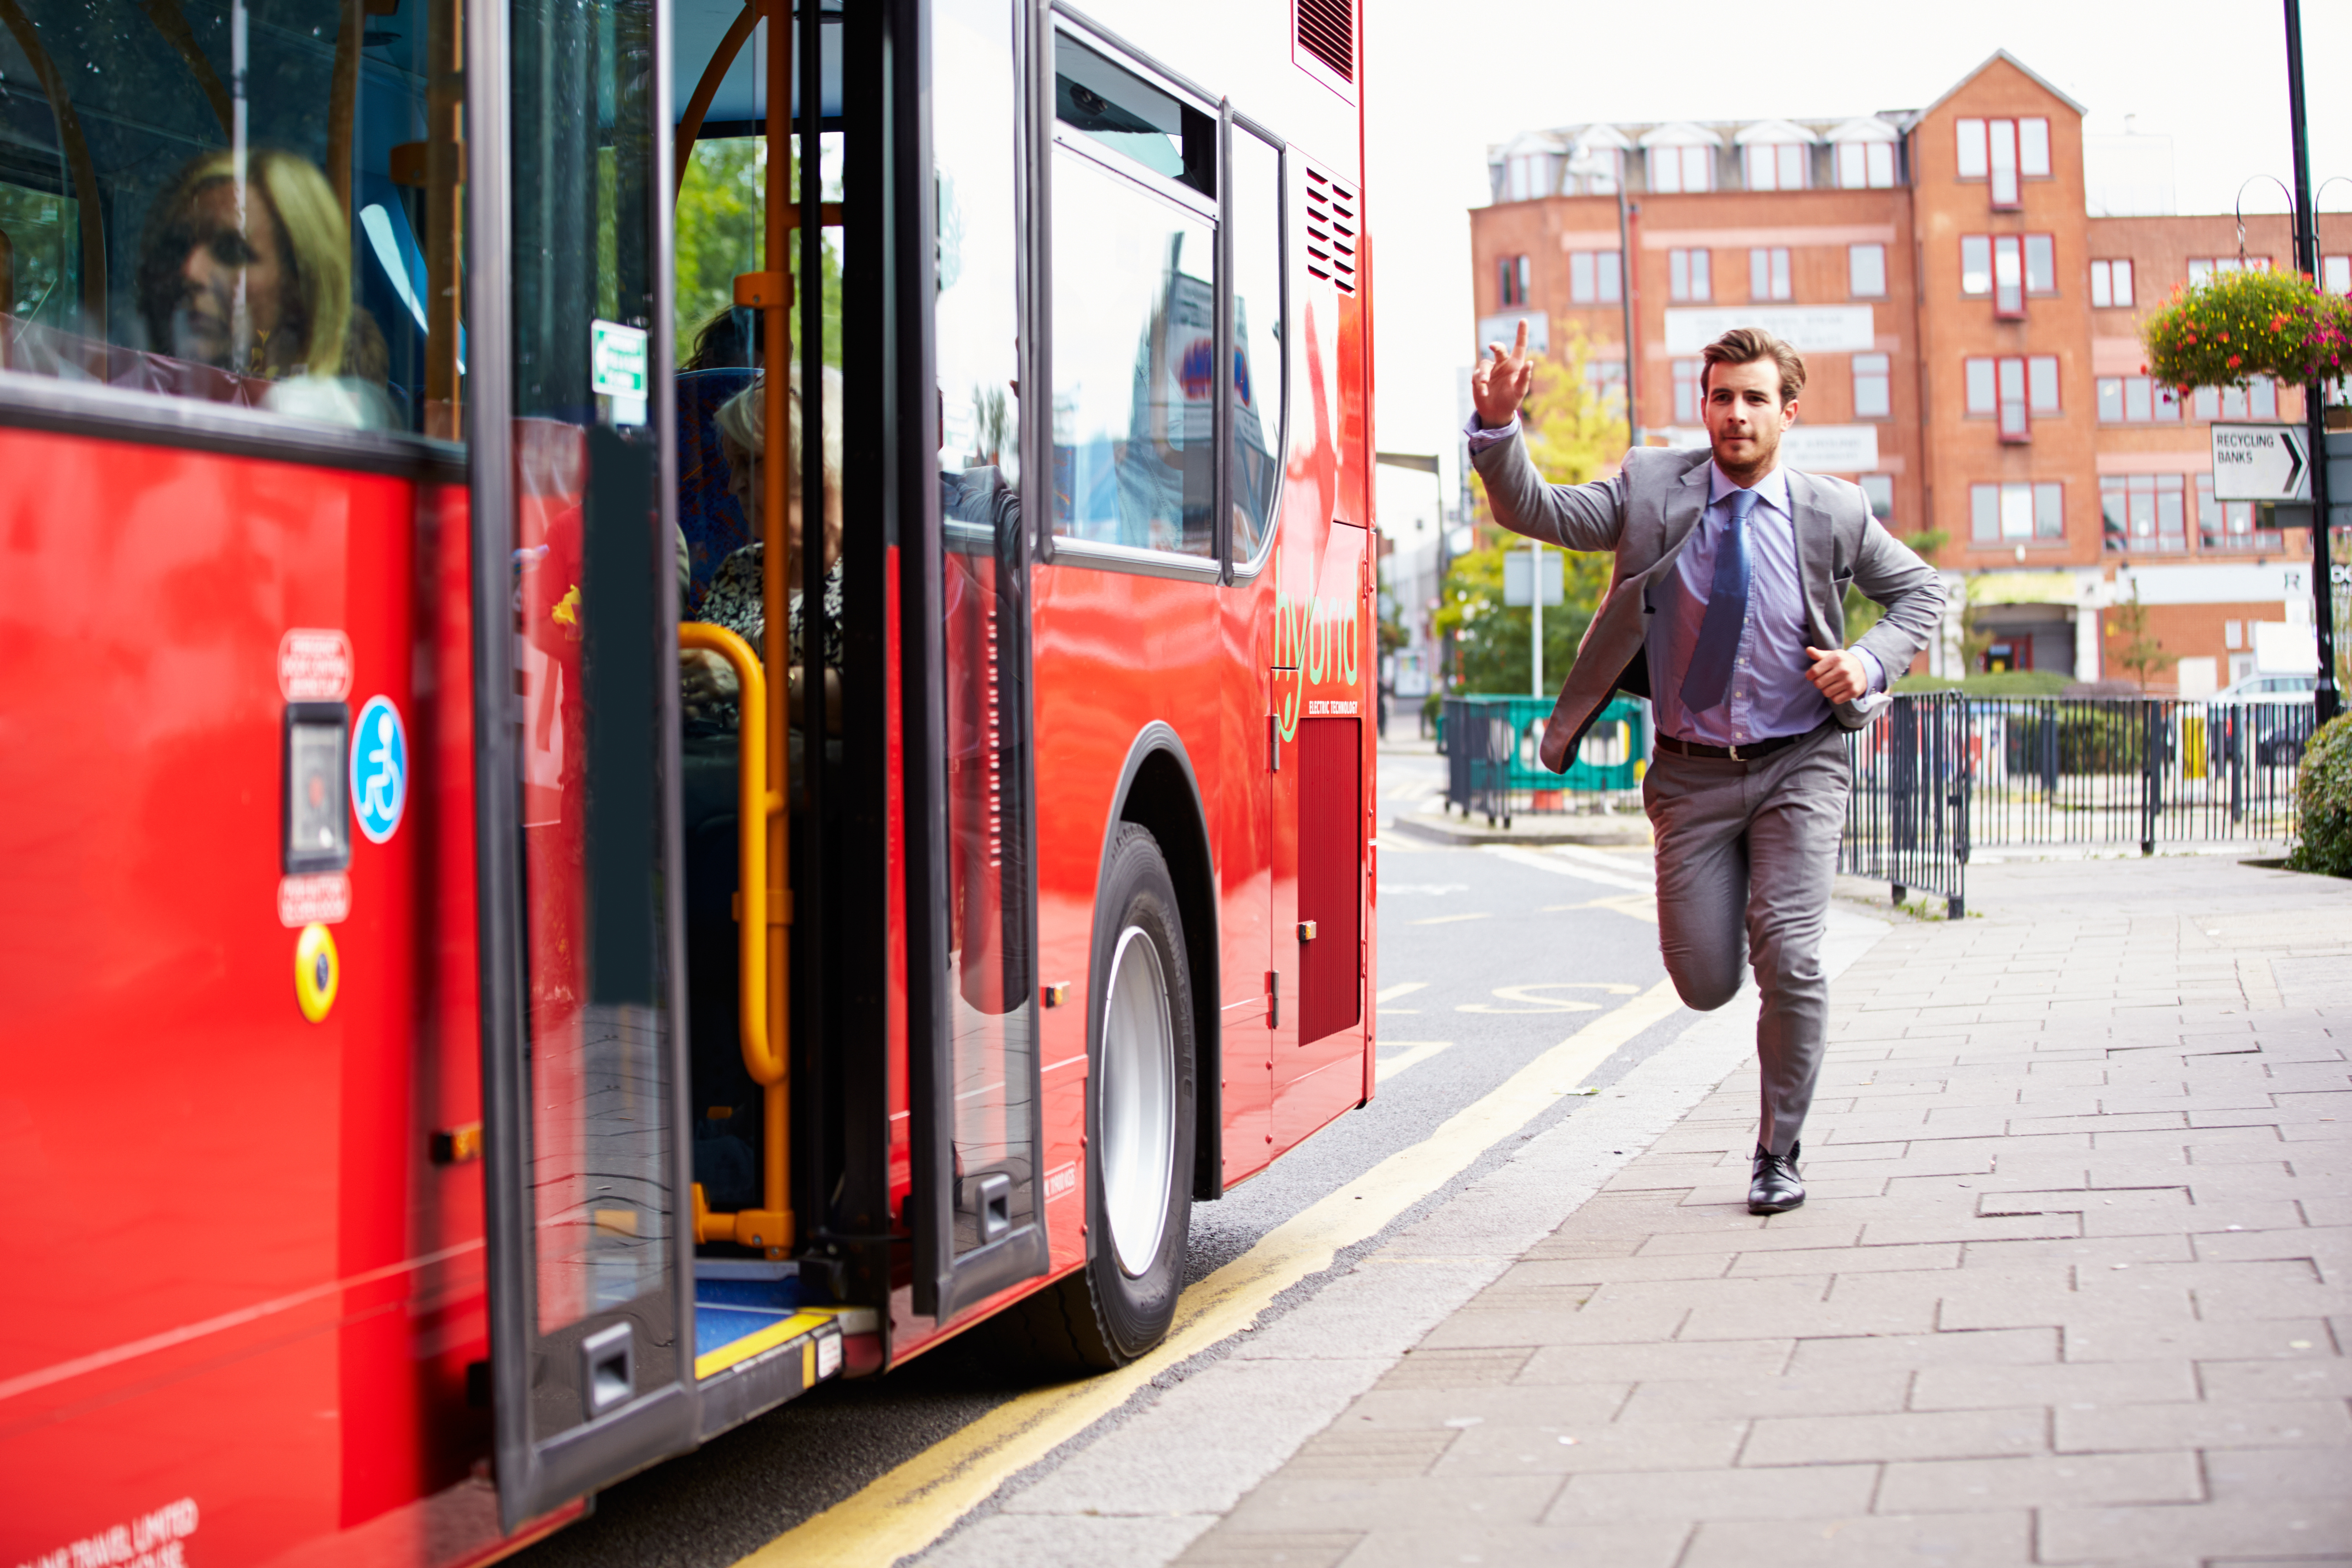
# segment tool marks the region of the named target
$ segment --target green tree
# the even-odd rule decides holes
[[[760,270],[762,257],[766,168],[764,139],[752,137],[698,141],[678,194],[675,223],[676,286],[674,322],[680,362],[691,353],[694,337],[703,325],[733,304],[733,279],[738,273]],[[826,235],[821,273],[825,363],[841,364],[840,267],[838,235]],[[796,231],[793,231],[789,268],[797,279],[801,261]],[[797,189],[797,167],[790,176]]]
[[[1504,605],[1504,553],[1528,545],[1493,524],[1482,480],[1475,492],[1479,548],[1453,561],[1433,622],[1438,633],[1453,635],[1461,692],[1524,693],[1530,688],[1533,609]],[[1528,399],[1521,413],[1528,453],[1539,472],[1551,483],[1578,484],[1594,479],[1625,449],[1629,434],[1622,405],[1589,385],[1584,375],[1584,339],[1572,330],[1547,358],[1535,365]],[[1543,606],[1546,684],[1555,686],[1564,677],[1608,583],[1610,553],[1565,552],[1562,605]]]
[[[2107,635],[2117,639],[2110,658],[2118,668],[2134,672],[2144,696],[2147,692],[2152,672],[2165,662],[2162,642],[2148,634],[2147,608],[2141,602],[2137,581],[2134,581],[2131,598],[2108,611]]]

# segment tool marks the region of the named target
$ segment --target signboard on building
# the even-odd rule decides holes
[[[1543,605],[1549,606],[1563,604],[1562,554],[1549,550],[1524,551],[1515,549],[1507,553],[1504,560],[1504,591],[1506,606],[1525,607],[1531,604],[1536,584],[1540,584]]]
[[[1870,352],[1875,347],[1873,309],[1868,305],[1843,306],[1745,306],[1667,309],[1664,312],[1666,346],[1670,354],[1680,357],[1696,356],[1708,343],[1737,327],[1756,327],[1770,332],[1803,353]]]
[[[2310,500],[2310,470],[2307,433],[2284,423],[2216,423],[2210,426],[2211,458],[2214,495],[2220,500],[2291,501]]]

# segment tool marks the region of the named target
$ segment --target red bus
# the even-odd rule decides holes
[[[0,1363],[0,1564],[486,1562],[577,1514],[593,1490],[841,1375],[876,1374],[998,1313],[1028,1313],[1080,1367],[1131,1361],[1167,1332],[1192,1212],[1372,1093],[1372,457],[1358,26],[1349,0],[1073,10],[995,0],[855,0],[788,13],[770,0],[0,0],[0,864],[9,1026],[0,1163],[15,1207]]]

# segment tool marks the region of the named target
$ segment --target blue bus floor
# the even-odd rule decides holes
[[[696,1355],[707,1355],[789,1320],[799,1310],[801,1291],[792,1266],[704,1259],[696,1265]]]

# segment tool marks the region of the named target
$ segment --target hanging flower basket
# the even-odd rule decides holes
[[[2291,272],[2245,270],[2217,275],[2193,287],[2177,286],[2170,298],[2141,324],[2150,375],[2185,395],[2196,387],[2242,387],[2257,375],[2293,384],[2337,380],[2352,366],[2352,301],[2320,291],[2308,278]]]

